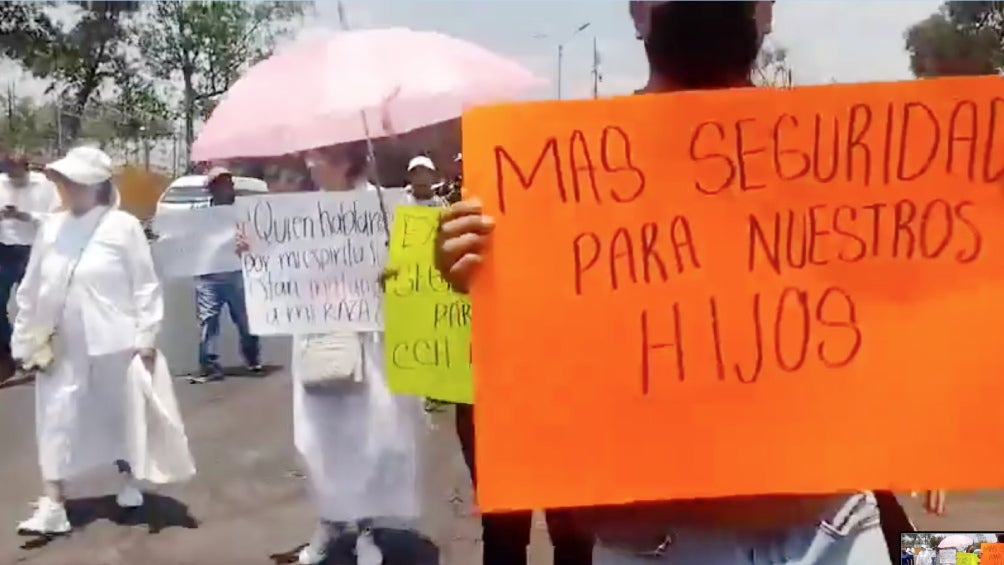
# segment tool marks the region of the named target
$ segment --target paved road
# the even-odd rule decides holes
[[[85,484],[76,484],[69,494],[79,501],[68,509],[75,524],[83,524],[69,538],[57,539],[40,548],[21,548],[25,540],[14,535],[14,525],[30,513],[29,502],[37,496],[39,488],[35,458],[33,392],[29,384],[0,390],[0,547],[0,564],[27,563],[38,565],[143,565],[270,564],[269,555],[289,551],[305,541],[312,531],[314,519],[292,445],[290,385],[288,376],[280,372],[264,378],[233,378],[221,383],[194,386],[179,380],[176,387],[199,471],[196,479],[183,485],[160,488],[140,517],[121,516],[108,493],[115,493],[115,476],[110,466],[108,476],[89,478]],[[478,553],[479,526],[471,514],[471,490],[448,413],[434,416],[426,447],[428,465],[424,473],[427,510],[420,528],[441,546],[443,565],[471,565]],[[547,549],[546,532],[539,524],[532,546],[535,554]],[[550,561],[538,557],[533,565],[545,565]]]
[[[108,493],[114,493],[114,473],[91,479],[72,488],[71,519],[80,525],[73,535],[35,548],[22,548],[25,539],[14,536],[13,527],[30,512],[28,504],[38,493],[33,434],[33,396],[30,384],[0,390],[0,551],[0,563],[27,563],[35,565],[248,565],[273,563],[269,555],[292,550],[309,536],[314,519],[298,469],[292,444],[289,379],[282,372],[263,378],[234,378],[222,383],[197,386],[179,381],[177,388],[200,473],[191,483],[159,489],[139,516],[121,516]],[[428,456],[424,479],[427,498],[422,530],[441,546],[443,565],[471,565],[477,561],[479,528],[470,511],[471,491],[448,413],[435,417],[425,449]],[[950,515],[945,518],[928,517],[920,510],[919,499],[902,499],[918,527],[940,530],[979,530],[993,526],[1004,529],[1004,492],[993,492],[950,495]],[[550,565],[546,533],[538,516],[531,546],[531,565]]]

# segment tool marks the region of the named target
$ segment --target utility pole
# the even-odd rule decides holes
[[[62,155],[63,151],[62,107],[62,96],[61,91],[57,91],[55,97],[55,110],[56,132],[56,152],[57,156]]]
[[[557,43],[557,97],[560,101],[563,96],[563,69],[564,45],[576,37],[579,33],[588,28],[591,24],[589,21],[579,26],[561,42]],[[545,39],[552,36],[544,34],[534,34],[534,39]]]
[[[12,125],[14,110],[14,95],[15,97],[14,87],[13,83],[9,83],[7,89],[7,93],[6,97],[7,107],[6,111],[7,113],[8,127],[11,127]]]
[[[562,81],[563,59],[563,52],[564,44],[558,44],[557,49],[557,96],[558,100],[562,100]]]
[[[340,25],[343,30],[349,30],[350,28],[345,9],[344,3],[340,0],[337,3],[337,12],[339,20]]]
[[[600,59],[596,36],[593,37],[593,62],[592,66],[593,88],[593,98],[598,100],[599,88],[599,84],[602,79],[600,72]]]

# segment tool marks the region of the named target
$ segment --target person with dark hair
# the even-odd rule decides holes
[[[6,309],[13,287],[22,280],[38,228],[47,216],[59,208],[61,201],[56,186],[41,173],[29,171],[29,159],[23,152],[14,152],[4,159],[6,172],[0,175],[0,306],[3,310],[0,320],[0,383],[16,372],[10,351],[11,325]]]
[[[163,315],[163,298],[147,238],[137,218],[116,208],[110,158],[99,149],[80,146],[46,168],[47,173],[63,190],[68,210],[50,215],[40,227],[17,298],[18,309],[11,343],[13,355],[26,372],[35,373],[36,437],[44,491],[32,516],[17,526],[21,534],[65,534],[72,528],[66,514],[64,482],[115,464],[121,476],[121,489],[115,501],[123,508],[136,508],[144,504],[138,481],[173,482],[190,478],[195,472],[168,367],[154,345]]]
[[[890,556],[879,522],[879,512],[874,495],[869,492],[808,495],[769,495],[666,502],[578,510],[578,521],[588,514],[598,541],[593,561],[598,565],[639,565],[659,563],[678,565],[751,565],[757,563],[783,563],[789,565],[891,565]],[[770,2],[740,1],[679,1],[632,3],[630,9],[650,63],[651,75],[643,93],[666,93],[683,90],[723,89],[749,86],[754,64],[765,33],[769,30]],[[495,222],[482,214],[480,203],[464,201],[451,206],[442,214],[436,245],[436,263],[443,276],[459,291],[465,293],[479,263]]]
[[[197,313],[200,325],[200,340],[198,354],[201,373],[189,380],[194,383],[204,383],[222,380],[225,375],[219,362],[218,347],[220,328],[220,320],[224,306],[228,309],[230,317],[238,330],[241,353],[248,371],[252,374],[262,374],[260,339],[251,332],[246,307],[243,273],[239,270],[201,275],[196,278],[196,299]],[[209,192],[211,206],[229,206],[235,203],[236,195],[232,172],[223,167],[214,167],[206,177],[206,185]]]

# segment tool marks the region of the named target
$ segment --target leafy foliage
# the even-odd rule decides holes
[[[194,122],[208,116],[221,96],[251,64],[269,56],[278,38],[288,34],[307,4],[300,2],[188,2],[161,0],[153,1],[0,2],[0,57],[13,60],[36,77],[49,81],[48,93],[54,93],[60,109],[51,106],[45,111],[37,104],[18,100],[16,105],[24,116],[39,114],[39,119],[53,123],[49,131],[28,136],[54,136],[57,129],[62,130],[64,145],[85,134],[103,139],[115,137],[133,139],[170,134],[170,121],[180,115],[184,120],[188,144],[194,139]],[[33,122],[26,117],[11,119],[13,112],[3,120],[8,134]],[[59,114],[62,127],[54,125]]]
[[[905,34],[906,47],[910,55],[911,71],[918,77],[991,74],[1004,72],[1004,1],[961,1],[951,0],[943,4],[938,12],[912,26]]]
[[[32,153],[44,148],[55,133],[54,108],[42,108],[30,98],[18,96],[12,87],[5,92],[0,93],[0,136],[6,149],[21,149]]]
[[[186,140],[190,145],[194,138],[195,119],[208,117],[219,98],[251,64],[268,56],[274,47],[276,40],[290,31],[292,22],[304,12],[304,2],[185,2],[177,0],[152,1],[138,44],[151,74],[182,83],[180,112],[185,122]]]

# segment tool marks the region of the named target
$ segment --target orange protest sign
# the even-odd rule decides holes
[[[999,329],[1004,321],[1004,82],[997,77],[800,88],[788,91],[751,89],[555,103],[516,104],[475,109],[464,116],[465,189],[480,198],[497,223],[485,263],[473,284],[472,301],[480,505],[487,510],[552,507],[768,493],[819,493],[878,487],[902,490],[1003,486],[1004,435],[985,432],[1002,427],[996,413],[948,400],[955,390],[990,399],[1004,395],[1004,340]],[[954,443],[977,432],[986,441],[987,465],[961,466],[951,458],[934,459],[927,465],[901,465],[901,454]]]
[[[981,543],[981,554],[980,565],[1004,565],[1004,543]]]

